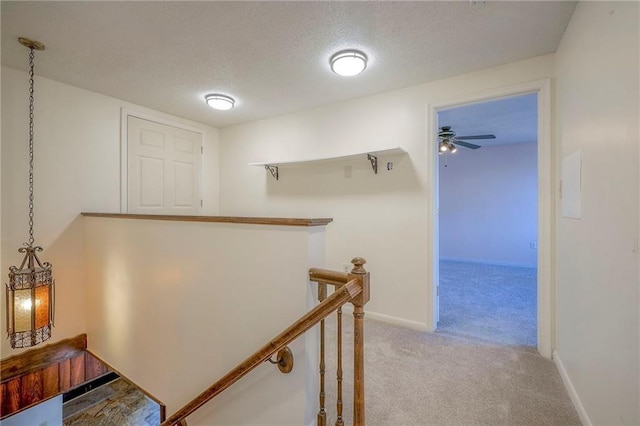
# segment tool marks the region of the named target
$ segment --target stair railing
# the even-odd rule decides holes
[[[271,361],[272,355],[277,354],[279,367],[283,371],[288,368],[285,350],[288,344],[316,325],[320,323],[320,407],[317,418],[317,426],[326,426],[325,391],[325,318],[334,312],[338,314],[337,346],[338,358],[337,385],[338,398],[336,426],[343,425],[342,410],[342,306],[349,302],[353,304],[354,327],[354,377],[353,422],[354,426],[365,426],[364,371],[364,306],[370,299],[370,283],[369,274],[363,266],[367,262],[362,258],[357,257],[352,260],[353,267],[350,273],[344,273],[312,267],[309,271],[310,280],[318,283],[318,298],[320,303],[229,372],[164,421],[161,426],[185,425],[187,417],[264,362]],[[331,295],[327,296],[327,285],[335,285],[335,290]]]

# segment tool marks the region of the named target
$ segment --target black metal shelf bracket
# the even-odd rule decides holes
[[[264,165],[265,169],[269,171],[275,180],[279,180],[279,170],[277,165],[270,165],[266,164],[268,165]]]
[[[378,173],[378,160],[376,155],[371,154],[367,154],[367,158],[370,162],[375,175],[376,174]]]

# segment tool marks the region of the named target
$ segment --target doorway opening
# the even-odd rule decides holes
[[[534,92],[468,104],[436,109],[437,144],[433,146],[438,150],[436,199],[437,211],[436,242],[438,255],[434,267],[438,272],[437,332],[499,344],[536,347],[538,334],[538,194],[539,183],[538,170],[538,93]]]

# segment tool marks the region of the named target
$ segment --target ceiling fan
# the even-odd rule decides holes
[[[482,146],[463,141],[463,139],[470,140],[495,139],[496,137],[494,134],[462,136],[456,136],[456,133],[451,128],[451,126],[442,126],[438,135],[440,140],[439,147],[439,154],[447,152],[455,153],[457,149],[456,145],[472,149],[477,149]]]

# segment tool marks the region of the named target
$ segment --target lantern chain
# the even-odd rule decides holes
[[[29,246],[32,246],[34,242],[34,232],[33,228],[34,218],[34,193],[33,180],[34,151],[33,147],[34,139],[34,48],[30,46],[29,63]]]

